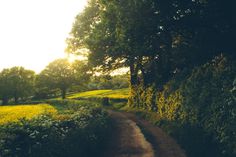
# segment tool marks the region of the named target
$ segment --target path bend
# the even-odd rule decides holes
[[[185,153],[175,141],[163,131],[159,128],[155,126],[144,120],[138,118],[133,114],[131,113],[119,112],[108,110],[114,124],[114,130],[106,152],[101,156],[106,157],[186,157]],[[145,130],[151,140],[147,140],[141,130]]]

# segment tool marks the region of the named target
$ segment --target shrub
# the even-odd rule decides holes
[[[197,124],[201,126],[205,131],[211,133],[216,141],[220,142],[222,153],[228,155],[232,154],[236,155],[236,134],[235,130],[236,122],[236,102],[233,96],[232,89],[234,88],[233,85],[236,75],[236,66],[235,62],[229,60],[222,56],[218,56],[213,61],[195,69],[187,80],[182,83],[184,84],[180,87],[183,97],[182,110],[182,114],[185,114],[186,116],[185,120],[189,121],[193,124]]]
[[[27,120],[23,119],[17,123],[11,123],[4,125],[0,127],[0,157],[9,157],[13,156],[22,157],[40,157],[44,156],[57,157],[64,157],[71,156],[69,157],[80,156],[97,156],[102,149],[105,144],[104,142],[108,136],[110,126],[109,125],[109,119],[106,113],[100,109],[94,109],[80,108],[78,111],[71,115],[65,115],[57,116],[57,118],[53,118],[47,115],[42,115],[38,117],[31,120]]]
[[[165,126],[171,126],[170,129],[174,130],[177,134],[173,134],[179,141],[181,143],[188,149],[191,144],[184,139],[188,138],[191,139],[195,136],[203,137],[201,142],[198,142],[199,146],[206,145],[208,146],[206,148],[217,145],[216,154],[220,152],[221,156],[236,156],[236,91],[236,62],[221,55],[222,56],[215,57],[212,61],[194,69],[190,73],[186,71],[177,75],[171,80],[164,85],[162,90],[155,90],[155,87],[143,87],[142,85],[134,87],[133,88],[129,102],[135,107],[146,109],[152,109],[152,111],[156,111],[161,119],[167,123],[160,122],[161,126],[165,128]],[[209,156],[209,150],[205,149],[204,148],[198,156]],[[186,152],[194,152],[193,150]],[[150,107],[151,106],[157,106],[155,107]],[[207,141],[203,139],[208,139]]]

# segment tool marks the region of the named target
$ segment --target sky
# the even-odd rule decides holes
[[[82,11],[85,5],[87,0],[0,0],[0,71],[4,68],[9,68],[15,66],[22,66],[28,69],[34,70],[38,73],[46,67],[48,63],[58,58],[61,58],[67,56],[64,52],[66,46],[65,41],[66,37],[68,37],[75,17],[78,13]]]

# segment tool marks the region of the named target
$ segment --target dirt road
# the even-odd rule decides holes
[[[112,138],[107,149],[108,151],[103,154],[103,157],[186,157],[184,152],[175,141],[161,130],[161,129],[154,126],[147,122],[148,121],[138,119],[134,114],[111,111],[109,111],[115,126]],[[141,130],[145,131],[145,134],[148,134],[148,141]]]

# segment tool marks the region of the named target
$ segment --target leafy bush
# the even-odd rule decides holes
[[[29,120],[22,119],[19,123],[10,123],[6,125],[2,125],[0,128],[0,157],[42,157],[46,156],[51,157],[64,157],[71,156],[69,157],[80,156],[88,157],[91,156],[98,156],[99,152],[101,152],[104,145],[109,132],[110,127],[109,123],[109,119],[106,113],[100,109],[96,108],[88,108],[82,107],[73,114],[67,114],[59,115],[53,118],[48,115],[42,115],[36,118]]]
[[[236,156],[236,93],[236,62],[229,59],[223,56],[218,56],[212,60],[212,61],[194,69],[191,73],[187,72],[181,73],[164,85],[162,90],[157,91],[154,86],[148,87],[138,86],[133,89],[130,102],[139,108],[150,109],[157,112],[161,120],[158,124],[165,128],[166,127],[176,132],[172,135],[176,137],[181,144],[183,144],[186,149],[190,149],[191,144],[202,153],[196,153],[196,151],[187,151],[189,156],[209,156],[210,150],[204,149],[200,150],[196,147],[197,143],[193,144],[187,142],[186,138],[194,140],[194,135],[203,141],[199,142],[198,141],[199,147],[206,144],[209,149],[214,150],[209,147],[215,146],[215,156],[221,154],[221,156]],[[157,106],[155,107],[150,108],[150,106]]]
[[[236,75],[236,66],[235,62],[229,60],[222,56],[220,56],[215,58],[212,62],[206,64],[194,70],[191,75],[183,84],[180,88],[183,96],[182,111],[181,115],[186,115],[186,118],[183,119],[199,125],[207,132],[211,133],[216,141],[220,143],[223,154],[228,155],[236,155],[236,105],[235,107],[236,102],[233,96],[232,89],[233,91],[233,83],[235,79]]]
[[[90,109],[93,108],[98,108],[100,106],[99,102],[92,101],[86,100],[75,100],[69,99],[59,100],[55,99],[53,100],[49,100],[45,101],[49,104],[50,104],[56,108],[63,113],[66,111],[73,112],[81,109],[82,108]]]
[[[87,86],[88,90],[103,89],[119,89],[128,88],[129,86],[129,75],[125,74],[123,75],[113,75],[115,76],[105,75],[95,76],[91,78],[91,80],[88,84]]]

